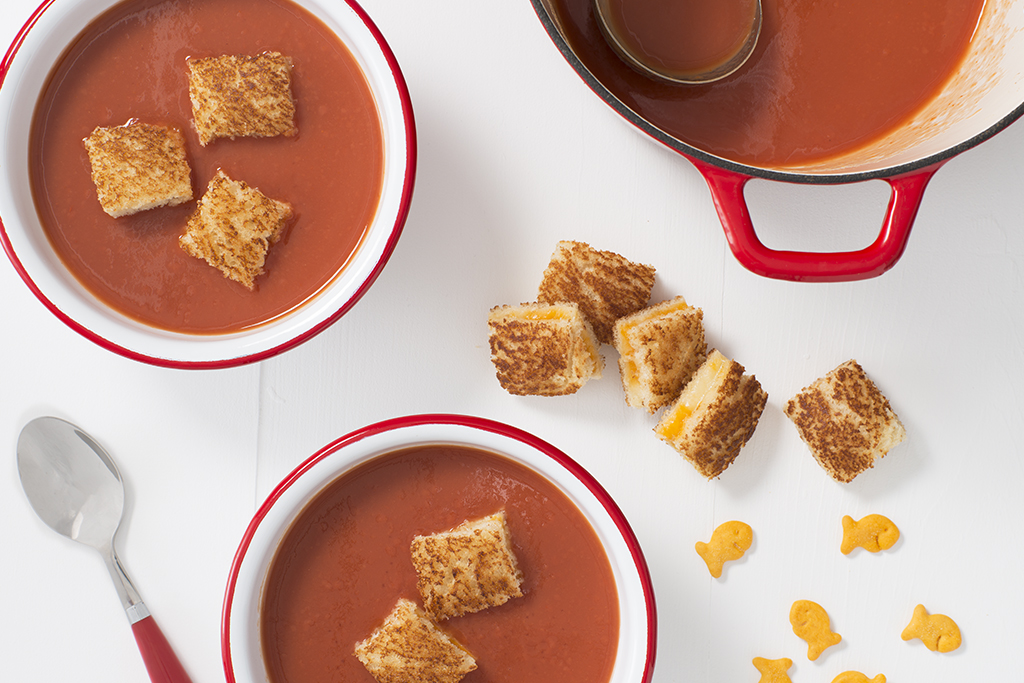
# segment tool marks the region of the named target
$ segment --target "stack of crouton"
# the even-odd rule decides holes
[[[275,51],[252,56],[219,56],[188,61],[189,87],[195,129],[202,147],[219,138],[293,136],[297,131],[294,121],[295,108],[291,90],[291,59]],[[176,128],[132,120],[121,126],[98,127],[84,140],[101,209],[114,218],[192,201],[193,192],[184,134]],[[219,170],[208,186],[179,240],[183,250],[219,269],[223,275],[253,291],[257,276],[263,274],[267,251],[280,238],[294,211],[288,203],[268,198],[259,191]]]
[[[704,477],[717,477],[728,467],[753,433],[768,397],[755,378],[745,374],[744,367],[714,351],[709,356],[704,333],[702,310],[688,305],[682,296],[648,306],[655,279],[655,267],[633,262],[618,254],[595,249],[583,242],[561,241],[543,275],[535,303],[492,308],[489,319],[491,357],[501,386],[511,394],[552,396],[576,393],[588,380],[600,377],[604,362],[599,350],[601,344],[613,345],[619,355],[619,372],[627,404],[652,414],[665,409],[655,433],[687,459]]]

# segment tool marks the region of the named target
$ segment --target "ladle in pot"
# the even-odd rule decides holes
[[[17,446],[17,465],[23,488],[34,510],[45,523],[60,534],[95,549],[101,553],[123,604],[152,683],[190,683],[190,679],[128,577],[114,549],[114,539],[123,514],[124,490],[119,471],[105,450],[87,434],[72,424],[54,417],[41,417],[30,422],[22,429]]]
[[[754,51],[762,26],[762,0],[593,0],[597,23],[610,46],[628,64],[643,74],[673,83],[698,85],[720,80],[735,72],[745,63]]]

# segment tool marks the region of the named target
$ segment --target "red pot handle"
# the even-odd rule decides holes
[[[132,624],[133,633],[152,683],[191,683],[191,680],[168,642],[153,617],[148,616]]]
[[[892,267],[902,255],[928,182],[943,162],[938,163],[904,174],[885,178],[891,188],[891,196],[881,231],[874,242],[863,250],[840,252],[809,252],[774,250],[765,246],[757,237],[743,193],[745,185],[753,177],[690,158],[707,181],[730,248],[739,262],[752,272],[767,277],[786,280],[816,282],[849,281],[876,277]]]

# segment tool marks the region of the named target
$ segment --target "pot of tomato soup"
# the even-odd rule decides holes
[[[593,0],[531,0],[544,28],[571,66],[604,101],[637,128],[691,160],[706,179],[730,247],[737,259],[751,271],[772,278],[809,281],[855,280],[877,276],[894,265],[903,252],[929,179],[945,161],[1010,125],[1024,110],[1024,0],[907,0],[896,6],[884,0],[863,0],[822,3],[811,0],[763,0],[763,25],[755,52],[741,69],[722,81],[701,85],[677,85],[644,76],[619,59],[604,39],[596,21]],[[891,199],[876,241],[863,249],[849,252],[815,253],[769,249],[758,240],[742,191],[751,178],[800,183],[835,184],[883,178],[891,187]],[[647,44],[653,51],[666,44],[664,3],[614,0],[630,9],[633,31],[662,33]],[[717,30],[712,16],[691,13],[729,38],[728,16]],[[666,46],[664,59],[681,58]]]
[[[482,683],[648,683],[653,675],[656,641],[656,616],[652,585],[642,551],[625,518],[607,492],[579,464],[553,446],[516,428],[489,420],[457,415],[421,415],[394,419],[369,426],[338,439],[310,457],[277,486],[257,512],[244,535],[231,568],[223,609],[222,648],[227,682],[318,683],[329,680],[368,681],[374,680],[355,653],[356,644],[371,636],[401,599],[424,607],[411,554],[413,538],[448,531],[461,524],[504,511],[512,551],[522,575],[521,595],[482,610],[434,621],[434,625],[471,655],[477,665],[464,679]]]
[[[0,109],[5,117],[0,147],[0,241],[22,279],[44,305],[71,328],[105,348],[135,360],[177,368],[227,367],[257,361],[296,346],[327,328],[355,304],[383,269],[399,238],[411,203],[416,157],[415,132],[410,98],[398,64],[382,35],[355,0],[54,0],[43,3],[25,24],[0,64]],[[115,217],[103,209],[84,140],[98,129],[116,130],[136,123],[179,131],[193,199]],[[293,128],[283,134],[233,134],[206,141],[195,126],[189,66],[199,59],[255,59],[267,53],[281,54],[290,62],[290,83],[284,87],[294,104]],[[179,241],[211,182],[220,172],[291,208],[290,216],[267,250],[262,269],[250,286],[228,278],[215,266],[186,252]],[[243,132],[253,119],[248,113],[242,117]]]

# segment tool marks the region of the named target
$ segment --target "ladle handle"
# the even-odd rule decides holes
[[[191,683],[191,680],[173,650],[151,615],[146,617],[132,624],[132,630],[151,680],[154,683]]]
[[[928,182],[942,164],[938,163],[904,174],[885,178],[891,188],[891,197],[880,233],[872,244],[862,250],[839,252],[809,252],[774,250],[767,247],[757,237],[743,192],[751,176],[722,168],[697,159],[691,159],[708,184],[729,245],[736,259],[750,271],[766,277],[793,281],[824,282],[850,281],[871,278],[882,274],[896,263],[903,253]]]

